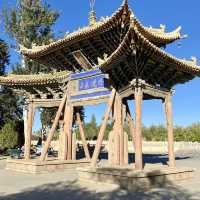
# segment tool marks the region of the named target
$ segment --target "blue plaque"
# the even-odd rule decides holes
[[[71,95],[70,94],[70,99],[73,101],[80,101],[78,100],[93,98],[91,99],[98,98],[104,96],[109,95],[111,92],[108,79],[108,75],[102,73],[101,70],[97,69],[95,70],[91,70],[91,71],[73,74],[71,76],[71,91],[73,91]]]
[[[105,75],[99,75],[101,76],[96,76],[80,80],[79,81],[79,91],[93,89],[97,88],[101,88],[106,87],[105,82]]]

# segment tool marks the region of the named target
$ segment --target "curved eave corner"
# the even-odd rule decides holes
[[[99,65],[99,66],[103,71],[107,71],[107,69],[111,67],[109,66],[114,62],[120,59],[120,57],[124,55],[127,51],[128,47],[129,49],[131,44],[131,39],[135,33],[137,35],[139,39],[143,43],[143,47],[149,51],[153,52],[154,56],[156,56],[163,63],[169,66],[175,66],[178,71],[189,73],[192,75],[196,76],[200,76],[200,67],[199,65],[198,67],[196,62],[179,59],[172,55],[166,52],[155,45],[146,38],[144,36],[137,28],[138,27],[134,24],[137,23],[137,20],[132,14],[131,19],[131,24],[129,29],[127,33],[118,47],[104,62]]]
[[[52,74],[45,74],[39,75],[41,74],[35,75],[10,75],[6,77],[4,77],[0,76],[0,85],[12,87],[17,86],[21,86],[42,85],[58,83],[62,82],[62,80],[68,80],[70,73],[71,72],[65,71],[61,72],[59,72]]]
[[[161,24],[159,30],[158,28],[146,27],[140,22],[138,18],[136,18],[133,11],[131,9],[132,16],[134,16],[135,20],[135,26],[136,26],[138,31],[146,38],[151,42],[157,45],[161,46],[169,44],[173,42],[182,38],[181,31],[181,26],[178,27],[174,30],[170,32],[165,32],[165,26]]]

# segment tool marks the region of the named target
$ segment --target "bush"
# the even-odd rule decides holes
[[[176,141],[195,142],[200,142],[200,123],[195,123],[191,125],[186,127],[179,126],[175,126],[174,129],[174,140]],[[161,125],[153,125],[149,127],[143,127],[142,131],[144,140],[149,141],[166,141],[167,139],[167,130],[165,126]]]
[[[0,131],[0,149],[1,151],[5,151],[7,149],[15,148],[18,144],[18,132],[16,130],[16,126],[15,122],[9,121],[10,122],[6,123]]]

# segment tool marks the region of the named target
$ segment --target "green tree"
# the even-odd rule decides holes
[[[27,48],[33,48],[34,45],[41,45],[50,43],[54,37],[52,27],[56,21],[59,15],[58,13],[50,8],[49,4],[40,0],[18,0],[16,7],[10,8],[4,8],[3,11],[5,30],[8,34],[10,38],[16,41],[16,49],[19,50],[21,44]],[[21,63],[15,63],[13,69],[14,73],[19,74],[30,74],[47,73],[54,69],[45,66],[27,58],[22,56],[21,59]],[[49,117],[55,115],[55,109],[43,109],[42,116],[42,123],[46,124],[50,124],[52,119]],[[44,116],[49,116],[46,120]],[[47,119],[49,120],[47,123]]]
[[[40,0],[18,0],[16,7],[10,9],[4,8],[3,13],[5,25],[5,29],[9,36],[16,41],[16,48],[19,49],[21,44],[27,48],[32,48],[36,45],[40,45],[49,44],[54,39],[54,35],[52,30],[52,26],[54,25],[57,20],[59,16],[58,12],[51,9],[49,4],[44,1]],[[29,74],[48,73],[53,70],[57,72],[58,68],[48,67],[40,64],[29,59],[25,57],[22,57],[22,62],[14,64],[14,72],[20,74]],[[47,130],[51,125],[56,113],[57,108],[43,108],[41,114],[41,119],[42,125],[43,130]],[[83,109],[79,109],[82,117],[83,117]]]
[[[90,140],[95,139],[93,138],[97,137],[98,131],[99,128],[98,128],[95,115],[93,114],[91,118],[91,121],[90,122],[85,124],[85,130],[86,138]]]
[[[43,110],[42,108],[40,117],[42,125],[42,130],[46,132],[47,129],[51,127],[52,123],[52,120],[54,120],[56,112],[57,109],[55,108],[46,108],[44,109]]]
[[[11,90],[6,87],[0,86],[0,129],[4,124],[10,120],[14,120],[15,121],[21,119],[22,115],[22,111],[19,106],[18,108],[17,102],[18,98],[16,96]],[[6,43],[2,40],[0,38],[0,75],[4,75],[5,74],[5,70],[7,66],[9,63],[9,58],[8,47]]]
[[[9,60],[8,47],[6,43],[2,40],[0,38],[0,75],[4,75],[5,73],[6,65],[10,64],[9,63]]]
[[[59,15],[57,11],[51,10],[49,5],[45,1],[44,3],[40,0],[18,0],[16,7],[10,8],[4,8],[3,11],[5,30],[9,35],[13,39],[16,41],[16,48],[19,49],[21,44],[22,45],[28,48],[32,48],[35,45],[41,45],[50,43],[54,36],[52,30],[52,26],[56,21]],[[35,73],[48,72],[52,70],[52,68],[47,67],[43,65],[37,63],[27,58],[22,57],[22,62],[15,65],[15,72],[26,74]]]

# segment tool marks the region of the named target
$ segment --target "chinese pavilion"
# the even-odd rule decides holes
[[[72,127],[73,115],[76,107],[92,104],[107,102],[108,106],[104,116],[93,155],[91,159],[91,166],[96,166],[97,161],[103,139],[108,119],[112,119],[114,124],[112,134],[114,139],[112,165],[122,165],[127,164],[127,152],[125,149],[126,143],[124,139],[123,125],[126,119],[130,127],[135,150],[135,168],[140,170],[143,169],[142,145],[142,120],[141,116],[142,110],[142,101],[152,99],[160,99],[164,102],[167,123],[168,137],[169,166],[174,167],[175,165],[173,131],[172,106],[171,97],[173,93],[172,88],[178,84],[183,84],[191,80],[200,75],[200,68],[198,67],[195,59],[190,61],[179,59],[164,51],[165,46],[183,37],[180,33],[180,27],[171,32],[166,32],[163,24],[159,28],[145,27],[138,20],[129,6],[127,0],[125,0],[119,9],[110,17],[104,17],[97,21],[94,10],[91,10],[89,18],[89,25],[72,33],[68,33],[61,39],[54,41],[47,45],[36,46],[33,44],[31,49],[21,46],[20,49],[22,55],[49,67],[56,67],[57,71],[50,74],[20,75],[10,75],[6,77],[0,77],[0,84],[11,88],[17,91],[26,98],[28,105],[27,123],[28,127],[25,136],[25,158],[27,161],[30,157],[30,150],[34,109],[37,107],[58,107],[57,113],[43,150],[41,157],[42,162],[46,159],[47,151],[59,120],[63,117],[62,129],[59,140],[60,140],[59,160],[71,160],[75,159],[72,141]],[[87,159],[90,159],[83,128],[79,113],[76,114],[85,153]],[[132,119],[127,100],[135,100],[135,120]]]

